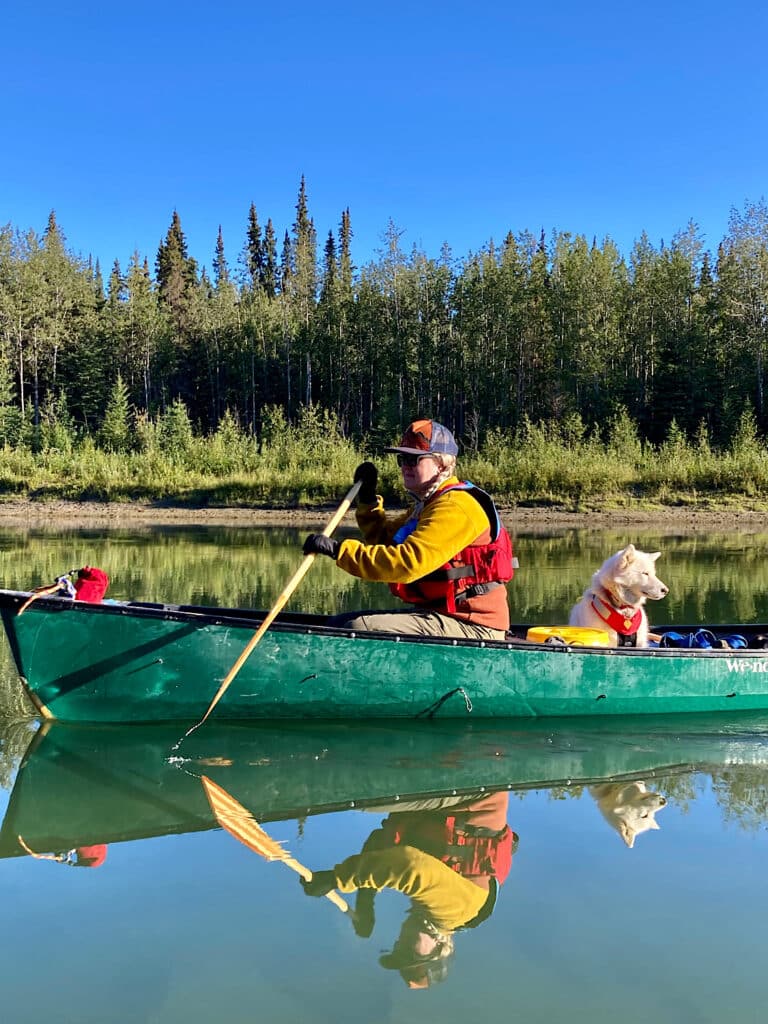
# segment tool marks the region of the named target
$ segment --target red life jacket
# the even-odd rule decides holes
[[[437,570],[412,583],[390,583],[389,588],[394,595],[407,603],[431,607],[451,614],[456,611],[457,603],[479,595],[497,585],[504,584],[513,578],[514,566],[512,542],[508,533],[501,523],[491,496],[468,481],[444,485],[429,498],[427,503],[452,490],[465,490],[480,503],[489,520],[491,538],[488,543],[468,545]],[[401,543],[417,528],[418,517],[409,520],[395,535],[394,542]]]
[[[619,635],[628,637],[636,635],[642,622],[642,608],[617,608],[607,602],[597,594],[593,594],[591,603],[593,609],[600,619],[604,622]]]
[[[463,877],[492,876],[501,886],[507,877],[511,868],[513,855],[517,847],[518,837],[506,824],[499,833],[493,833],[486,829],[463,824],[461,818],[451,815],[443,819],[431,819],[430,836],[424,828],[425,820],[419,821],[419,828],[415,830],[395,828],[392,834],[394,845],[403,844],[413,846],[435,856]],[[439,853],[434,847],[439,844]]]

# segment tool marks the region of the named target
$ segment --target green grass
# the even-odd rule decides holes
[[[65,451],[50,447],[34,452],[28,447],[0,448],[0,498],[64,499],[121,502],[136,500],[194,506],[318,507],[338,501],[350,485],[356,465],[364,459],[373,458],[380,468],[380,489],[389,500],[402,498],[400,475],[393,458],[358,446],[342,436],[332,417],[310,409],[298,425],[289,425],[277,411],[261,444],[228,420],[215,436],[165,440],[159,432],[142,435],[140,450],[121,452],[104,451],[90,437],[67,445]],[[580,423],[573,420],[560,424],[525,424],[516,434],[491,431],[478,451],[464,453],[459,464],[460,474],[487,488],[501,504],[555,506],[575,510],[672,506],[768,508],[768,452],[748,422],[728,450],[712,451],[705,434],[690,442],[673,426],[667,441],[658,446],[641,442],[630,420],[621,414],[605,428],[604,436],[587,435]]]

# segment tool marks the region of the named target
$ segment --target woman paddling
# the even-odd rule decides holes
[[[304,554],[322,554],[333,558],[341,569],[358,578],[388,583],[393,594],[411,606],[408,610],[353,613],[338,617],[335,622],[359,631],[383,630],[397,633],[502,640],[509,625],[509,610],[505,583],[513,577],[514,567],[511,540],[488,493],[455,475],[458,446],[450,430],[433,420],[416,420],[408,426],[399,445],[384,450],[396,454],[405,488],[414,502],[408,512],[387,516],[382,497],[375,492],[379,474],[375,465],[367,461],[356,468],[354,481],[361,481],[356,516],[364,540],[338,540],[319,534],[309,534],[303,545]]]

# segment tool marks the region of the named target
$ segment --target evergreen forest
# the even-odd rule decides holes
[[[252,204],[244,214],[244,237],[230,254],[219,229],[209,270],[190,256],[178,210],[152,260],[136,251],[125,268],[116,260],[108,270],[71,252],[53,211],[42,234],[8,225],[0,229],[0,491],[116,497],[195,490],[194,471],[199,471],[197,498],[239,500],[234,475],[241,470],[240,500],[314,500],[337,483],[327,463],[312,479],[294,475],[296,447],[322,461],[324,439],[342,480],[361,452],[374,451],[416,416],[432,416],[450,427],[487,481],[512,500],[581,500],[588,494],[644,493],[663,500],[701,491],[768,495],[763,437],[768,431],[766,347],[768,340],[768,208],[763,200],[732,209],[726,236],[709,252],[693,222],[658,246],[642,232],[627,255],[612,242],[561,232],[514,232],[460,258],[446,246],[437,258],[401,247],[402,233],[390,222],[373,261],[356,266],[349,209],[324,237],[318,235],[302,178],[292,225],[280,230]],[[209,474],[230,481],[222,493],[212,493]],[[258,460],[272,453],[257,484]]]

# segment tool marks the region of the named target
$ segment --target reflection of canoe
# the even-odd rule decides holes
[[[768,730],[751,716],[716,717],[682,719],[627,719],[619,732],[613,722],[563,720],[554,732],[542,723],[500,724],[480,722],[470,726],[455,722],[303,725],[229,724],[211,723],[191,736],[173,753],[180,731],[168,726],[72,726],[55,723],[45,724],[32,742],[19,771],[0,835],[0,856],[20,855],[19,835],[33,852],[66,850],[85,845],[209,829],[216,826],[199,779],[203,774],[217,781],[261,821],[430,797],[451,796],[492,790],[552,787],[621,778],[647,778],[657,772],[740,763],[768,765]]]
[[[325,618],[287,614],[277,619],[243,667],[217,707],[217,718],[231,719],[324,718],[410,718],[436,713],[441,717],[481,718],[738,711],[768,709],[768,652],[761,650],[608,649],[527,643],[523,639],[498,643],[355,633],[329,627]],[[263,613],[115,602],[96,605],[44,597],[17,615],[28,595],[0,590],[0,610],[20,675],[42,715],[68,721],[143,721],[198,720],[263,617]],[[759,628],[727,627],[751,635]]]

